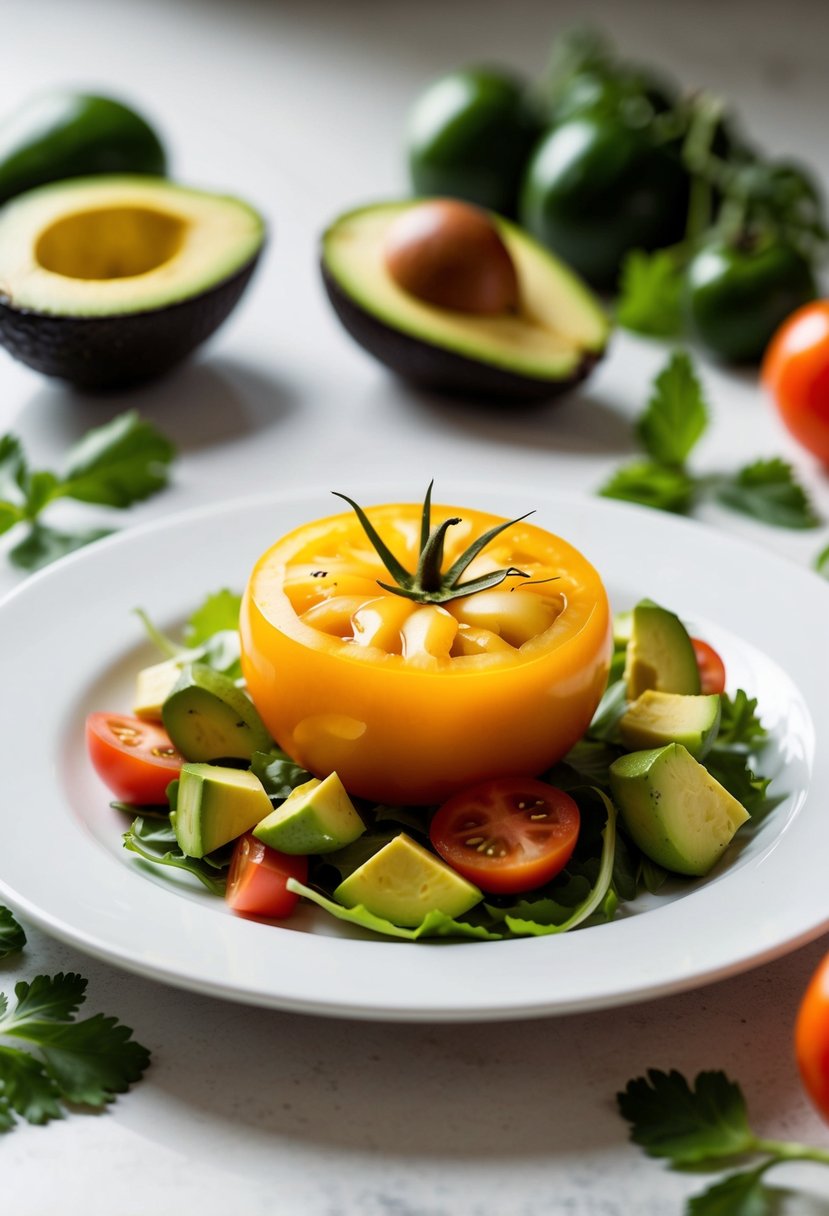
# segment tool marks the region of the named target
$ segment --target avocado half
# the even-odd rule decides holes
[[[251,206],[237,199],[185,188],[159,178],[98,176],[59,182],[21,194],[0,211],[0,340],[13,356],[35,369],[89,389],[119,389],[159,376],[188,355],[218,328],[235,306],[252,275],[265,240],[264,220]]]
[[[384,265],[384,244],[390,226],[405,209],[422,204],[423,199],[369,205],[342,215],[329,226],[322,238],[321,269],[328,296],[345,329],[370,353],[403,378],[419,386],[464,395],[519,402],[539,401],[557,396],[583,380],[603,354],[609,338],[610,323],[598,300],[576,274],[517,226],[496,215],[491,216],[511,256],[517,272],[521,302],[518,311],[493,317],[456,312],[423,302],[398,287]]]

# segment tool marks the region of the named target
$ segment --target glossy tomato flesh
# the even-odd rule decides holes
[[[825,1120],[829,1122],[829,955],[827,955],[814,974],[801,1002],[795,1028],[795,1045],[797,1060],[804,1086],[813,1103]]]
[[[284,919],[291,915],[298,901],[298,896],[287,888],[287,880],[291,877],[303,883],[307,881],[308,861],[305,856],[289,856],[269,847],[250,833],[246,833],[236,841],[228,877],[225,898],[230,907],[239,914],[272,919]]]
[[[443,859],[454,869],[485,892],[496,894],[513,894],[537,888],[553,878],[567,863],[577,842],[580,820],[578,806],[567,793],[537,780],[525,778],[502,778],[485,782],[454,796],[438,809],[430,826],[431,843]]]
[[[829,466],[829,300],[819,300],[801,307],[788,318],[775,334],[766,352],[762,369],[762,380],[774,399],[782,420],[793,436],[825,465]]]
[[[99,776],[118,799],[134,804],[162,805],[167,803],[166,790],[171,781],[177,778],[184,760],[175,748],[163,727],[131,716],[96,711],[88,716],[86,723],[86,737],[89,756]]]
[[[726,679],[726,670],[722,659],[716,650],[703,640],[696,638],[691,638],[700,675],[701,695],[720,694],[725,691]]]

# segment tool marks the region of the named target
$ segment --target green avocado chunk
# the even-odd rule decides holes
[[[695,759],[702,759],[711,748],[718,732],[721,715],[721,699],[718,694],[702,695],[685,695],[649,689],[643,693],[627,709],[619,722],[619,732],[623,744],[632,750],[657,748],[671,742],[681,743]]]
[[[681,744],[671,743],[662,748],[633,752],[621,757],[610,766],[611,791],[625,825],[633,840],[650,859],[674,872],[697,876],[705,875],[714,865],[739,828],[749,817],[748,812]]]
[[[206,764],[184,764],[180,775],[176,809],[170,816],[179,846],[189,857],[200,858],[249,831],[269,810],[271,803],[260,781],[250,771]]]
[[[415,927],[421,924],[429,912],[438,911],[452,918],[462,915],[483,899],[481,892],[442,861],[402,832],[344,880],[334,891],[334,899],[347,907],[363,906],[368,912],[403,927]]]
[[[174,745],[187,760],[207,762],[233,758],[249,760],[255,751],[266,751],[272,746],[272,741],[253,704],[243,691],[227,676],[201,664],[193,664],[184,668],[176,685],[162,705],[162,721]]]
[[[624,673],[628,699],[634,701],[644,692],[650,689],[688,695],[700,694],[700,675],[692,642],[683,624],[675,614],[648,600],[642,600],[633,610]]]
[[[365,825],[353,805],[338,775],[334,772],[323,780],[313,779],[297,787],[280,806],[272,810],[254,829],[253,834],[267,845],[284,853],[305,855],[332,852],[349,845],[365,832]]]

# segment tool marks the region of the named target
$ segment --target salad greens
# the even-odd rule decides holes
[[[20,526],[26,529],[22,538],[9,552],[9,559],[20,568],[33,571],[85,545],[110,534],[111,529],[60,531],[41,521],[42,514],[52,503],[65,498],[89,504],[123,509],[158,492],[167,484],[170,464],[176,452],[172,443],[133,410],[91,430],[69,449],[61,472],[32,469],[18,437],[10,433],[0,437],[0,535]]]
[[[688,468],[687,460],[708,426],[710,414],[701,385],[688,354],[676,350],[654,381],[652,396],[636,424],[636,434],[647,456],[618,468],[600,489],[599,495],[685,515],[702,501],[714,499],[724,506],[768,524],[791,529],[806,529],[818,526],[821,521],[790,465],[780,458],[758,459],[732,473],[697,475]]]
[[[620,1114],[631,1125],[630,1138],[650,1156],[666,1159],[671,1169],[684,1170],[697,1167],[724,1168],[749,1156],[765,1158],[759,1164],[732,1173],[688,1201],[687,1216],[768,1216],[777,1210],[775,1200],[763,1177],[771,1167],[787,1161],[811,1161],[829,1165],[829,1151],[794,1143],[760,1138],[751,1130],[746,1102],[740,1087],[721,1071],[700,1072],[692,1086],[678,1071],[649,1070],[646,1077],[634,1078],[617,1097]]]
[[[235,679],[241,679],[241,670],[238,625],[241,596],[227,589],[223,589],[208,596],[187,621],[184,632],[184,641],[180,643],[162,633],[154,624],[143,609],[136,609],[136,613],[141,621],[149,639],[166,659],[174,660],[180,667],[197,661]]]
[[[9,908],[0,905],[0,959],[10,956],[23,950],[26,944],[26,938],[24,930],[16,920]]]

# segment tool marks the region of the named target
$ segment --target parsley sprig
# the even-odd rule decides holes
[[[13,1008],[5,993],[0,993],[0,1133],[13,1130],[18,1117],[37,1125],[63,1116],[62,1102],[97,1108],[103,1107],[141,1077],[151,1058],[148,1050],[132,1038],[132,1029],[101,1013],[79,1021],[75,1017],[86,996],[87,980],[75,973],[59,973],[53,976],[37,975],[31,982],[21,981],[15,985]],[[0,958],[23,949],[26,941],[24,931],[7,908],[0,907]],[[27,1048],[15,1045],[23,1041]]]
[[[19,438],[11,433],[0,437],[0,535],[19,527],[26,529],[21,539],[9,552],[10,561],[19,568],[32,571],[111,533],[111,529],[99,528],[66,532],[45,524],[41,517],[46,509],[60,499],[70,499],[87,504],[123,509],[154,494],[167,484],[170,464],[176,452],[171,442],[134,411],[128,411],[84,435],[69,451],[60,472],[32,469]]]
[[[773,526],[802,530],[820,525],[821,521],[802,486],[797,481],[790,465],[778,457],[756,460],[732,472],[700,476],[691,471],[687,463],[696,445],[708,428],[711,413],[691,360],[685,352],[676,351],[654,381],[652,394],[634,429],[647,457],[618,468],[598,492],[603,496],[686,515],[702,501],[714,499],[722,505]]]
[[[681,1073],[649,1070],[646,1077],[634,1078],[617,1097],[620,1114],[631,1124],[630,1138],[650,1156],[666,1159],[672,1169],[706,1166],[723,1169],[746,1157],[763,1157],[759,1163],[730,1174],[687,1202],[687,1216],[770,1216],[774,1210],[773,1195],[765,1183],[765,1173],[774,1166],[789,1161],[810,1161],[829,1165],[829,1151],[798,1144],[758,1137],[750,1126],[745,1098],[739,1086],[721,1071],[702,1071],[691,1086]]]

